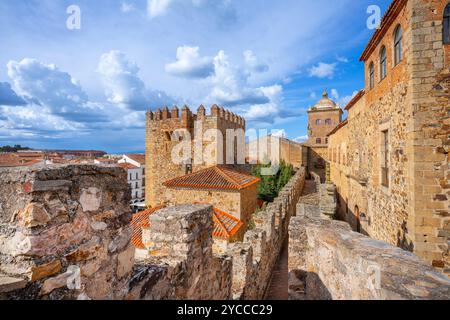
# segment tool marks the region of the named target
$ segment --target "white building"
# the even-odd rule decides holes
[[[137,154],[128,154],[123,156],[118,162],[121,167],[127,170],[127,179],[129,184],[131,188],[131,192],[132,204],[146,201],[145,200],[145,155]]]

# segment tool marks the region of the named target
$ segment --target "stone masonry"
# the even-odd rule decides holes
[[[394,0],[379,29],[368,44],[361,58],[365,62],[366,82],[364,93],[348,109],[348,123],[330,136],[329,152],[331,164],[331,175],[339,193],[339,216],[350,222],[355,229],[361,225],[362,232],[374,238],[416,253],[437,269],[449,274],[449,246],[450,242],[449,223],[450,196],[449,191],[449,161],[448,157],[450,125],[449,121],[450,103],[450,74],[448,56],[449,46],[442,43],[442,29],[443,12],[448,0]],[[394,32],[400,26],[402,30],[402,60],[395,64],[393,59],[394,53]],[[379,71],[381,50],[384,45],[387,51],[387,76],[382,80]],[[375,67],[374,85],[370,88],[369,69],[372,63]],[[387,183],[383,181],[382,166],[389,169]],[[387,136],[387,150],[384,145]]]

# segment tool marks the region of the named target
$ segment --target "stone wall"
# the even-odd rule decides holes
[[[121,297],[126,290],[128,279],[133,268],[134,248],[129,243],[131,232],[129,225],[131,217],[128,205],[130,194],[125,170],[115,167],[91,166],[53,166],[49,168],[37,169],[0,169],[0,299],[112,299]]]
[[[190,154],[184,155],[180,153],[180,162],[186,156],[185,163],[191,164],[193,172],[200,170],[213,165],[227,163],[227,156],[230,156],[235,165],[237,162],[237,146],[240,145],[245,151],[245,119],[223,108],[213,105],[208,116],[204,107],[200,106],[195,114],[186,106],[180,110],[175,106],[171,111],[167,108],[154,112],[148,111],[146,119],[146,204],[155,207],[160,205],[167,188],[163,186],[163,182],[188,173],[187,166],[183,163],[178,163],[171,158],[174,147],[179,146],[181,141],[191,144],[187,148]],[[227,137],[234,139],[235,145],[233,154],[227,155],[226,151]],[[171,135],[177,130],[184,130],[189,136],[180,135],[177,139]],[[222,149],[222,158],[216,150]],[[241,163],[245,163],[244,156]]]
[[[246,232],[244,242],[229,244],[226,254],[233,258],[232,295],[234,299],[260,299],[264,298],[265,292],[269,283],[272,272],[279,255],[284,242],[287,236],[288,228],[291,217],[295,215],[296,209],[296,205],[304,187],[305,179],[305,170],[302,168],[297,171],[295,175],[283,189],[273,203],[270,203],[265,210],[254,216],[255,228]]]
[[[292,219],[289,229],[289,292],[291,300],[356,300],[427,299],[450,299],[450,279],[435,270],[415,255],[411,253],[352,231],[347,223],[307,216],[299,216]]]
[[[154,259],[144,261],[135,261],[134,248],[130,243],[131,237],[130,221],[132,216],[128,205],[130,194],[125,170],[117,167],[95,166],[53,166],[45,168],[0,169],[0,299],[210,299],[227,299],[231,298],[232,261],[229,257],[212,255],[212,207],[205,205],[191,205],[164,209],[151,216],[152,232],[144,232],[146,244],[153,247]]]
[[[391,12],[388,18],[392,23],[386,25],[377,41],[373,42],[372,50],[367,52],[364,58],[366,74],[365,94],[361,101],[349,110],[348,124],[330,137],[331,176],[339,191],[340,213],[356,229],[359,224],[361,231],[375,238],[414,252],[432,265],[446,273],[450,273],[449,248],[449,209],[450,202],[449,187],[450,183],[448,151],[449,147],[450,70],[445,66],[444,48],[442,42],[442,25],[443,11],[448,0],[395,0],[395,11]],[[393,33],[398,24],[403,28],[403,60],[395,66],[393,59]],[[382,185],[381,165],[383,161],[382,132],[388,130],[388,151],[389,185]],[[387,50],[387,78],[379,79],[379,54],[383,45]],[[375,66],[375,88],[369,88],[368,69],[372,61]],[[360,221],[359,216],[365,216],[365,221]]]
[[[143,230],[143,242],[152,249],[152,258],[135,261],[133,248],[130,243],[131,238],[129,200],[129,188],[124,170],[117,167],[95,166],[53,166],[44,168],[1,169],[0,174],[1,191],[0,196],[0,299],[206,299],[262,299],[281,248],[286,237],[289,220],[295,213],[295,206],[303,188],[305,176],[304,169],[299,170],[280,193],[278,198],[255,217],[255,229],[248,231],[243,242],[229,244],[223,248],[225,255],[213,254],[212,225],[212,207],[208,205],[184,205],[159,210],[150,217],[151,230]]]
[[[151,229],[143,230],[143,242],[150,250],[151,258],[137,262],[133,275],[130,281],[129,292],[126,298],[135,300],[142,299],[179,299],[184,300],[188,299],[207,300],[227,300],[231,298],[232,265],[232,258],[225,256],[214,255],[212,233],[213,224],[212,215],[212,206],[206,205],[184,205],[161,209],[150,216]]]

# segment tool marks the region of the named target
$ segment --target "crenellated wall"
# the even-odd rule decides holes
[[[287,236],[288,228],[291,217],[295,215],[296,205],[304,187],[305,179],[305,170],[301,167],[283,189],[273,203],[270,203],[265,210],[257,214],[254,218],[256,227],[252,230],[247,231],[243,242],[229,244],[226,254],[233,258],[233,274],[232,293],[234,299],[250,300],[263,299],[270,281],[273,269],[278,259],[282,247]]]
[[[295,214],[295,206],[303,188],[305,172],[300,169],[280,193],[277,199],[255,217],[256,228],[246,233],[244,242],[230,244],[223,254],[213,253],[212,225],[212,207],[208,205],[187,205],[165,208],[154,213],[150,218],[151,230],[143,230],[143,240],[152,250],[152,258],[135,262],[134,249],[130,244],[131,239],[128,185],[125,172],[122,168],[92,165],[77,166],[70,165],[38,168],[0,169],[0,299],[122,299],[135,300],[158,299],[262,299],[286,235],[290,217]]]
[[[162,110],[159,109],[155,112],[147,111],[146,128],[146,205],[157,206],[161,204],[166,189],[162,183],[173,178],[184,175],[190,172],[185,164],[189,164],[194,172],[216,164],[227,163],[226,143],[227,137],[234,138],[235,146],[233,154],[229,155],[235,164],[238,158],[237,148],[240,144],[245,152],[245,119],[217,105],[213,105],[208,116],[205,107],[200,106],[195,114],[185,105],[181,111],[175,106],[171,111],[166,107]],[[191,143],[189,159],[181,163],[174,162],[171,155],[174,149],[182,141]],[[178,139],[173,139],[172,135],[175,131],[181,129],[185,130],[190,136],[183,136]],[[216,151],[222,150],[223,157]]]

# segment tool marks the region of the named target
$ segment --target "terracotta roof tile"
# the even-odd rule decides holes
[[[233,216],[216,208],[213,208],[213,237],[224,239],[229,239],[233,237],[240,230],[244,223],[240,220]],[[133,215],[131,224],[132,226],[132,237],[131,241],[134,247],[140,249],[146,249],[142,241],[142,228],[150,228],[149,216],[159,210],[165,207],[163,206],[159,206],[154,208],[153,208],[137,213]]]
[[[133,215],[131,224],[132,228],[132,237],[131,242],[135,248],[144,249],[145,247],[142,241],[142,228],[149,228],[150,226],[149,216],[160,209],[164,208],[164,206],[159,206],[154,208],[148,209]]]
[[[128,170],[129,169],[137,169],[139,168],[129,163],[120,163],[117,165],[124,169]]]
[[[234,190],[239,190],[244,189],[254,184],[258,183],[260,179],[245,173],[233,170],[223,166],[215,166],[205,169],[183,176],[162,183],[167,187],[176,188],[176,187],[200,189],[211,189]]]
[[[240,220],[233,216],[216,208],[213,208],[214,215],[213,218],[214,222],[213,237],[225,239],[230,239],[240,230],[244,223]]]
[[[141,164],[141,165],[145,165],[145,155],[143,154],[127,154],[126,156],[131,159]]]

